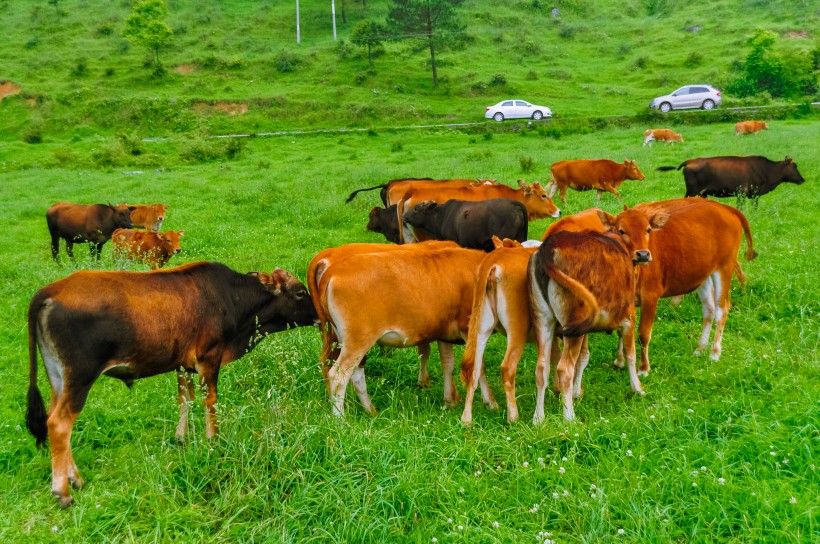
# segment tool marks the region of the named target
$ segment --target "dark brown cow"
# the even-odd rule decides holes
[[[564,339],[563,351],[556,370],[557,384],[563,400],[563,412],[566,420],[574,419],[573,399],[582,394],[582,375],[589,359],[587,334],[591,332],[617,330],[623,339],[628,363],[631,389],[634,393],[644,394],[636,369],[635,342],[635,288],[633,264],[641,264],[651,260],[651,253],[645,248],[645,240],[636,240],[638,247],[630,254],[619,237],[590,231],[578,232],[562,231],[548,237],[530,260],[528,275],[532,324],[539,350],[536,372],[537,397],[533,423],[540,424],[544,419],[544,400],[556,327],[560,326]],[[661,227],[665,218],[659,214],[650,220],[644,215],[647,228]]]
[[[152,270],[164,267],[170,258],[181,251],[179,240],[185,230],[160,232],[142,231],[136,231],[128,229],[116,229],[112,236],[115,258],[127,258],[148,264]]]
[[[597,190],[597,198],[599,202],[603,192],[613,193],[620,201],[621,197],[617,189],[625,180],[643,180],[645,177],[634,160],[626,160],[621,164],[605,159],[599,160],[570,160],[553,163],[551,167],[552,180],[548,185],[553,185],[548,196],[553,197],[556,191],[560,191],[561,200],[565,202],[567,187],[578,191]]]
[[[782,161],[773,161],[761,156],[720,156],[716,157],[689,159],[678,166],[660,166],[657,171],[669,171],[683,168],[686,190],[685,196],[746,197],[756,200],[761,196],[773,191],[780,183],[787,182],[801,184],[806,181],[799,172],[796,163],[788,156]]]
[[[287,272],[278,269],[272,274],[247,275],[238,273],[219,263],[199,262],[171,269],[150,272],[100,271],[80,271],[40,289],[31,300],[28,316],[30,368],[27,426],[40,446],[50,439],[53,471],[52,491],[64,508],[73,503],[68,484],[79,489],[84,484],[73,458],[70,442],[73,424],[83,407],[91,386],[101,374],[115,377],[130,385],[133,380],[182,369],[179,375],[180,422],[176,436],[183,440],[187,431],[187,401],[193,397],[194,387],[188,373],[198,373],[207,390],[204,402],[206,409],[206,437],[213,437],[217,430],[215,407],[220,367],[243,356],[269,333],[316,322],[316,313],[305,286]],[[37,383],[37,351],[39,347],[51,387],[50,407],[47,415]]]
[[[158,232],[164,222],[166,210],[171,207],[164,204],[152,204],[150,205],[133,205],[129,206],[131,213],[131,219],[134,227],[143,227],[146,231]]]
[[[125,204],[116,205],[104,204],[87,205],[66,203],[56,203],[47,212],[46,217],[51,239],[52,258],[59,263],[59,242],[60,238],[64,239],[66,244],[66,252],[73,261],[73,243],[78,242],[89,242],[91,255],[99,260],[102,247],[111,237],[113,232],[118,228],[131,228],[133,224],[130,215],[130,208]]]

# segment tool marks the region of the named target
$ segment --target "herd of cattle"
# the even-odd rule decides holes
[[[614,216],[596,208],[556,220],[536,243],[528,239],[528,221],[561,215],[551,196],[568,188],[614,193],[624,180],[645,178],[634,161],[583,160],[554,163],[548,187],[520,182],[518,190],[492,181],[403,179],[352,192],[349,201],[362,191],[380,188],[384,207],[371,210],[367,229],[383,233],[391,244],[358,243],[322,250],[308,264],[307,287],[285,270],[240,274],[219,263],[199,262],[158,271],[178,249],[180,232],[159,233],[166,207],[58,204],[47,211],[53,258],[59,260],[59,239],[63,237],[70,258],[74,242],[88,242],[96,258],[109,238],[120,255],[149,263],[152,272],[85,270],[48,285],[33,295],[28,314],[30,373],[27,426],[39,445],[51,442],[53,476],[52,492],[64,508],[73,502],[69,488],[83,485],[70,445],[72,428],[96,379],[103,374],[130,384],[136,379],[177,371],[180,418],[175,436],[186,439],[189,404],[195,393],[191,373],[197,373],[205,387],[206,436],[216,435],[217,379],[222,366],[245,355],[267,334],[294,326],[320,325],[322,345],[320,365],[334,414],[343,415],[346,389],[350,382],[366,412],[377,413],[366,389],[364,361],[371,346],[417,347],[420,361],[418,385],[429,386],[427,366],[432,341],[438,343],[444,378],[444,402],[451,407],[461,402],[453,380],[454,344],[466,343],[460,374],[467,390],[462,422],[472,422],[472,401],[478,384],[487,407],[498,407],[485,376],[484,350],[492,332],[506,334],[507,348],[500,368],[510,422],[518,419],[514,376],[526,342],[537,343],[535,425],[544,420],[544,399],[552,361],[566,419],[574,419],[573,400],[582,394],[582,373],[589,359],[588,333],[617,331],[621,337],[614,366],[628,368],[631,391],[644,394],[639,376],[650,373],[649,346],[658,300],[697,291],[704,315],[696,354],[706,351],[714,327],[710,357],[717,361],[730,304],[731,277],[746,279],[737,256],[744,234],[747,242],[746,260],[756,257],[747,218],[736,209],[699,196],[741,194],[755,197],[770,192],[779,182],[804,182],[791,158],[778,162],[755,156],[695,159],[683,162],[687,197],[635,206]],[[52,388],[48,412],[37,384],[38,347]],[[638,367],[635,343],[636,329],[642,347]]]

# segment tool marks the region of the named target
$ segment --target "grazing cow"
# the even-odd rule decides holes
[[[424,243],[405,245],[400,245],[361,243],[348,244],[334,248],[326,248],[315,255],[309,264],[307,274],[307,284],[311,294],[321,327],[321,331],[323,342],[323,349],[320,360],[324,380],[327,386],[327,373],[332,363],[339,355],[338,342],[334,332],[328,325],[328,317],[323,306],[319,303],[323,295],[320,289],[320,283],[322,276],[331,265],[338,263],[351,256],[360,254],[379,253],[403,249],[420,250],[426,250],[453,247],[459,247],[454,242],[444,241],[433,241]],[[419,344],[417,348],[420,360],[418,383],[419,387],[429,387],[429,375],[427,369],[427,363],[430,353],[429,344]]]
[[[165,218],[165,211],[171,207],[163,204],[153,204],[149,205],[133,205],[129,206],[131,213],[131,219],[134,227],[143,227],[146,231],[158,232],[160,229]]]
[[[532,424],[540,424],[544,419],[544,399],[555,335],[560,325],[564,341],[563,351],[556,370],[557,384],[563,400],[565,420],[574,420],[573,398],[582,395],[582,373],[589,359],[588,332],[617,330],[623,339],[629,370],[631,391],[638,394],[644,394],[635,366],[635,288],[633,264],[647,263],[652,258],[643,236],[634,241],[636,245],[632,252],[628,251],[620,237],[591,231],[577,232],[557,232],[546,239],[530,260],[528,279],[532,324],[539,350],[536,371],[536,407]],[[647,229],[661,227],[665,218],[661,213],[649,219],[643,216]]]
[[[359,363],[373,344],[397,347],[408,347],[438,341],[443,370],[445,404],[453,406],[459,401],[452,377],[454,362],[452,343],[462,343],[467,336],[475,269],[486,254],[480,251],[460,248],[430,250],[402,250],[379,253],[354,255],[330,266],[320,277],[317,300],[322,309],[318,313],[323,326],[330,326],[342,347],[327,375],[334,415],[343,415],[346,388],[351,379],[364,409],[371,414],[377,413],[367,393],[364,372]],[[488,387],[481,383],[486,403],[492,407],[497,407]],[[329,352],[330,346],[324,345],[323,354]],[[324,335],[323,344],[332,336]]]
[[[125,204],[116,205],[106,204],[87,205],[66,203],[57,203],[50,207],[46,215],[47,223],[51,238],[52,258],[59,263],[59,242],[60,238],[64,239],[68,256],[73,260],[73,243],[78,242],[89,242],[91,256],[99,259],[102,247],[111,237],[113,232],[118,228],[131,228],[133,224],[130,215],[129,207]]]
[[[735,124],[735,135],[755,134],[763,130],[768,130],[768,126],[766,122],[760,121],[751,120],[749,121],[745,121],[739,122]]]
[[[773,161],[761,156],[720,156],[716,157],[690,159],[677,166],[660,166],[657,171],[680,170],[682,167],[686,186],[686,197],[699,196],[728,197],[732,196],[753,198],[756,202],[759,197],[773,191],[781,182],[791,182],[799,185],[806,182],[798,170],[797,165],[789,156],[782,161]]]
[[[431,234],[434,239],[454,241],[463,247],[491,251],[494,247],[492,239],[494,235],[523,242],[528,238],[528,213],[523,203],[508,198],[497,198],[480,201],[472,201],[450,200],[441,204],[431,201],[421,202],[405,211],[404,220],[416,233],[419,229]]]
[[[52,490],[63,508],[73,503],[68,484],[78,489],[84,485],[72,455],[70,440],[73,424],[83,407],[92,384],[102,374],[119,379],[130,386],[133,380],[182,369],[178,375],[180,416],[177,437],[183,440],[187,432],[188,401],[195,392],[189,373],[198,373],[207,391],[204,401],[206,409],[206,436],[211,439],[217,432],[215,405],[217,398],[217,380],[221,366],[242,357],[269,333],[315,322],[316,313],[305,286],[287,272],[277,268],[272,274],[247,275],[238,273],[219,263],[199,262],[172,269],[148,272],[104,271],[80,271],[44,287],[33,296],[28,313],[30,380],[28,395],[27,426],[40,447],[47,439],[51,441],[53,477]],[[51,386],[50,408],[47,415],[37,383],[37,352],[38,346]]]
[[[149,264],[152,270],[164,267],[170,258],[181,251],[179,240],[185,230],[160,232],[138,231],[127,229],[116,229],[112,236],[115,258],[126,258]]]
[[[357,190],[351,193],[346,200],[346,204],[352,201],[359,192],[381,189],[380,194],[381,199],[385,208],[398,203],[407,191],[414,188],[448,188],[471,187],[478,186],[486,183],[491,185],[493,181],[461,179],[435,180],[431,178],[404,178],[392,180],[388,183]]]
[[[649,145],[651,146],[653,141],[665,142],[667,143],[682,142],[684,141],[681,135],[669,129],[649,129],[645,131],[644,136],[643,146]]]
[[[526,206],[529,220],[560,216],[560,211],[541,185],[537,181],[529,185],[519,180],[519,189],[514,189],[508,186],[499,184],[482,186],[473,188],[417,189],[409,191],[398,204],[397,210],[398,222],[404,243],[410,243],[419,238],[415,237],[411,227],[404,222],[404,211],[419,203],[429,200],[441,204],[451,200],[478,201],[499,198],[505,198],[517,200]]]
[[[613,193],[620,201],[621,197],[617,189],[625,180],[643,180],[645,177],[634,160],[626,160],[621,164],[608,160],[570,160],[553,163],[551,167],[552,180],[549,185],[553,185],[548,196],[552,197],[559,189],[561,200],[565,203],[567,187],[578,191],[597,190],[597,198],[599,202],[603,192]]]

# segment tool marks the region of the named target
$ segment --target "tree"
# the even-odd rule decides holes
[[[746,43],[751,49],[743,65],[743,73],[737,80],[733,81],[727,91],[740,96],[750,96],[762,92],[766,92],[775,97],[792,97],[815,93],[817,88],[811,57],[807,51],[795,52],[783,55],[773,49],[778,35],[768,30],[758,29],[753,36],[748,39]]]
[[[134,44],[147,49],[153,53],[156,70],[161,73],[163,69],[159,57],[159,50],[171,40],[174,31],[163,21],[168,14],[168,9],[165,0],[138,0],[133,6],[131,14],[126,22],[125,37]]]
[[[460,43],[465,26],[461,23],[458,11],[464,0],[393,0],[386,21],[387,28],[392,40],[398,41],[406,39],[417,40],[429,49],[434,87],[438,87],[438,78],[436,66],[436,50],[440,51]]]
[[[351,42],[358,46],[367,48],[369,62],[372,66],[372,48],[381,46],[384,33],[384,28],[383,26],[368,20],[363,20],[351,31]]]

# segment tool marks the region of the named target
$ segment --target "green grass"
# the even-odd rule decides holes
[[[491,135],[442,130],[250,138],[238,160],[186,165],[178,157],[188,138],[143,143],[145,167],[99,168],[87,157],[109,141],[0,146],[0,220],[7,230],[0,240],[0,344],[0,423],[0,536],[11,542],[238,542],[537,542],[812,542],[818,540],[818,329],[817,184],[820,160],[810,143],[820,141],[820,124],[815,120],[770,122],[770,130],[751,137],[735,138],[731,124],[682,127],[684,145],[641,147],[643,126],[554,139],[532,130]],[[692,355],[700,328],[700,306],[692,294],[677,308],[661,303],[653,337],[653,373],[643,381],[647,397],[631,397],[626,374],[612,369],[616,337],[595,334],[583,399],[576,403],[577,423],[565,424],[557,397],[548,394],[546,424],[534,429],[528,422],[534,408],[534,348],[529,346],[518,370],[518,392],[522,423],[508,426],[505,411],[490,412],[477,403],[473,428],[460,425],[460,410],[443,409],[441,378],[436,351],[431,359],[431,390],[417,390],[415,350],[371,351],[367,368],[368,386],[380,416],[369,418],[351,394],[345,420],[333,418],[317,364],[320,346],[318,331],[305,328],[272,335],[248,356],[225,367],[219,379],[220,437],[207,442],[199,396],[189,444],[173,445],[177,417],[175,380],[171,374],[136,382],[131,392],[114,379],[99,379],[76,425],[72,442],[78,467],[87,481],[73,508],[62,512],[50,494],[50,456],[36,449],[23,424],[28,373],[25,316],[32,293],[74,269],[51,262],[43,213],[54,201],[170,203],[166,227],[186,230],[182,251],[170,264],[206,259],[221,261],[240,271],[284,268],[304,279],[308,260],[322,248],[355,241],[382,241],[363,227],[377,194],[365,193],[348,205],[342,203],[350,191],[402,176],[493,177],[512,185],[517,179],[547,181],[550,163],[568,158],[635,158],[648,179],[620,187],[627,205],[683,195],[681,172],[657,173],[654,168],[696,156],[761,154],[771,158],[794,157],[807,182],[801,186],[786,184],[746,208],[759,258],[743,265],[749,280],[745,290],[733,283],[732,304],[719,364]],[[488,377],[497,397],[503,397],[498,368],[505,342],[495,335],[488,348]],[[101,263],[91,262],[80,245],[76,268],[122,268],[105,246]],[[594,193],[569,192],[564,214],[596,205]],[[61,167],[54,154],[59,148],[75,154],[74,168]],[[531,223],[530,237],[539,237],[550,220]],[[615,214],[619,203],[606,194],[600,205]],[[520,157],[532,158],[533,171],[522,174]],[[40,389],[49,390],[41,369]]]

